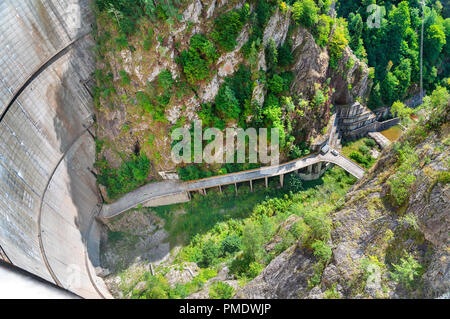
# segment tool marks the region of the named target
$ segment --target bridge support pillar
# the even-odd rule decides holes
[[[250,191],[253,192],[253,185],[252,180],[249,181],[250,185]]]
[[[238,194],[237,183],[234,183],[235,187],[235,193],[237,197]]]
[[[318,172],[319,174],[322,169],[323,162],[320,162],[317,164],[318,168]]]
[[[218,186],[220,194],[222,194],[222,189],[221,185]]]
[[[284,187],[284,174],[281,174],[280,177],[280,184],[281,188]]]
[[[313,174],[318,174],[319,172],[319,163],[317,163],[313,165]]]
[[[311,165],[307,167],[307,174],[310,175],[312,174],[313,165]]]
[[[265,177],[265,186],[267,190],[268,187],[268,177]]]

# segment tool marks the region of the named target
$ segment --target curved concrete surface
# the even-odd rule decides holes
[[[188,191],[199,191],[209,188],[256,180],[271,177],[283,175],[295,171],[323,162],[331,163],[339,166],[360,180],[364,176],[365,170],[359,165],[340,154],[336,156],[329,152],[325,155],[319,154],[314,154],[283,164],[224,175],[217,176],[188,182],[166,181],[148,184],[141,187],[132,192],[125,195],[114,203],[102,206],[101,217],[107,219],[114,217],[138,205],[142,204],[145,206],[158,206],[189,201]],[[146,203],[153,200],[154,202],[161,201],[156,205],[146,205]]]
[[[91,28],[93,17],[89,9],[89,0],[40,0],[6,0],[0,2],[0,54],[2,60],[0,74],[0,247],[10,263],[86,298],[110,297],[103,283],[95,274],[95,267],[98,266],[99,232],[94,217],[98,215],[100,199],[97,189],[95,176],[91,173],[95,157],[95,142],[89,128],[93,122],[93,105],[89,84],[95,65],[94,57],[89,49],[94,43],[90,36],[86,36]],[[71,22],[80,21],[79,27]]]
[[[2,284],[0,291],[0,299],[78,299],[80,298],[76,295],[71,293],[66,290],[61,289],[56,286],[20,269],[4,263],[0,259],[0,281]]]

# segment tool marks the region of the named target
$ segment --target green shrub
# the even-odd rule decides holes
[[[336,69],[338,65],[338,61],[341,59],[344,50],[348,43],[346,36],[346,23],[344,19],[340,18],[336,23],[334,32],[331,38],[329,43],[330,59],[330,66],[334,69]]]
[[[307,147],[306,147],[305,143],[303,143],[299,145],[294,145],[291,150],[289,154],[289,158],[293,160],[293,159],[297,159],[308,155],[311,153],[310,149]]]
[[[256,224],[252,222],[248,222],[244,228],[243,233],[243,237],[242,242],[243,240],[244,255],[249,256],[249,261],[256,261],[261,259],[264,252],[264,250],[262,246],[264,242],[264,234],[261,228]]]
[[[360,154],[367,155],[369,153],[370,149],[365,145],[360,145],[358,150],[360,150],[358,151],[362,153]]]
[[[210,299],[230,299],[233,297],[234,291],[233,287],[226,283],[218,281],[218,282],[213,283],[210,287],[209,294]]]
[[[129,85],[131,81],[129,76],[127,72],[124,70],[120,70],[119,72],[121,79],[121,84],[124,85]]]
[[[365,168],[368,168],[373,164],[374,160],[369,154],[366,156],[365,156],[358,152],[354,151],[350,153],[349,157],[353,160],[358,163]]]
[[[214,40],[218,43],[220,47],[227,51],[233,50],[237,43],[236,40],[247,20],[249,16],[249,6],[246,2],[241,9],[235,9],[228,12],[219,16],[214,22],[215,28],[211,35]]]
[[[150,98],[146,93],[142,91],[138,91],[137,93],[136,91],[136,99],[139,106],[146,112],[150,113],[153,111],[154,107],[152,103],[151,102]]]
[[[199,265],[204,268],[207,268],[215,263],[220,254],[220,247],[216,245],[213,241],[208,241],[203,245],[202,250],[202,259]]]
[[[327,245],[324,241],[320,240],[317,240],[311,244],[311,247],[314,251],[314,256],[318,257],[322,262],[326,262],[330,259],[332,255],[332,251],[330,246]]]
[[[254,262],[250,264],[248,270],[246,274],[248,279],[252,279],[256,277],[263,271],[264,267],[265,266],[260,263],[256,262]]]
[[[150,28],[148,31],[146,38],[144,40],[143,47],[145,51],[149,51],[152,46],[153,42],[153,38],[154,34],[153,29]]]
[[[232,90],[241,107],[250,101],[252,97],[253,89],[253,83],[251,71],[249,68],[242,64],[240,64],[237,71],[231,76],[226,78],[225,82]]]
[[[164,89],[168,90],[168,89],[172,88],[175,83],[174,79],[173,79],[171,71],[170,71],[166,69],[159,74],[158,79],[158,85]]]
[[[394,271],[390,273],[393,280],[404,285],[408,289],[412,289],[417,281],[420,277],[423,271],[423,267],[417,262],[413,255],[407,253],[406,258],[400,258],[400,264],[393,264]]]
[[[365,140],[364,138],[364,142],[367,147],[372,148],[376,146],[376,144],[375,140],[374,140],[370,138],[366,138]]]
[[[241,109],[240,111],[239,103],[237,99],[234,94],[233,90],[225,83],[220,86],[219,91],[215,99],[215,105],[217,110],[223,119],[238,119]]]
[[[265,60],[268,68],[270,69],[275,67],[278,63],[278,51],[275,43],[273,39],[271,38],[266,46],[265,51]]]
[[[293,63],[294,59],[294,57],[292,53],[292,45],[290,40],[286,40],[278,49],[278,65],[282,67],[284,67],[288,66]]]
[[[123,33],[122,33],[115,39],[115,43],[116,43],[118,49],[121,50],[128,48],[129,45],[127,35]]]
[[[287,176],[286,185],[287,189],[293,192],[294,193],[296,193],[302,190],[303,190],[303,182],[300,177],[296,174],[294,173],[292,173]]]
[[[198,81],[206,79],[210,73],[210,65],[218,58],[214,44],[201,34],[195,34],[190,40],[190,45],[189,49],[182,52],[178,60],[182,64],[184,72],[190,84],[194,84]]]
[[[230,235],[232,236],[228,236],[222,241],[221,245],[221,249],[223,254],[232,254],[241,250],[242,246],[242,242],[239,236],[235,235]]]
[[[328,44],[330,32],[334,23],[333,19],[324,13],[323,15],[321,15],[315,28],[314,35],[316,42],[320,47],[324,47]]]
[[[410,187],[415,183],[416,177],[410,173],[404,172],[400,172],[398,171],[395,176],[389,179],[388,183],[390,187],[390,193],[395,200],[396,204],[401,205],[409,198],[410,192]]]
[[[284,82],[283,78],[276,74],[268,81],[268,87],[269,91],[276,95],[279,95],[284,89]]]
[[[98,183],[103,185],[106,187],[108,195],[111,199],[116,199],[119,195],[127,193],[142,185],[146,180],[149,172],[150,162],[146,155],[132,155],[130,160],[123,162],[120,168],[116,169],[108,167],[106,160],[100,161],[96,163],[96,166],[99,170],[99,174],[97,178]]]

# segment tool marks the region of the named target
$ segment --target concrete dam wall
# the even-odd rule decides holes
[[[96,277],[94,268],[99,265],[98,257],[100,232],[94,218],[99,212],[101,200],[97,191],[96,180],[92,170],[95,159],[95,143],[91,127],[93,123],[93,105],[90,86],[95,60],[90,48],[94,43],[89,33],[92,27],[93,15],[89,7],[89,0],[0,0],[0,245],[0,258],[55,284],[86,298],[110,297],[102,280]]]

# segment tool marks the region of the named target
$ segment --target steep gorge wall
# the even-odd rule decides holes
[[[94,67],[94,57],[89,49],[94,43],[89,34],[93,17],[89,7],[89,0],[39,1],[30,0],[22,1],[7,0],[0,3],[0,55],[2,62],[0,73],[0,244],[4,253],[3,258],[21,268],[84,297],[101,297],[101,285],[94,285],[95,275],[90,269],[97,258],[86,258],[86,246],[93,221],[100,199],[97,190],[95,176],[91,173],[95,155],[95,142],[89,129],[93,123],[92,98],[90,92],[89,83]],[[92,252],[96,251],[96,240],[93,236]]]

